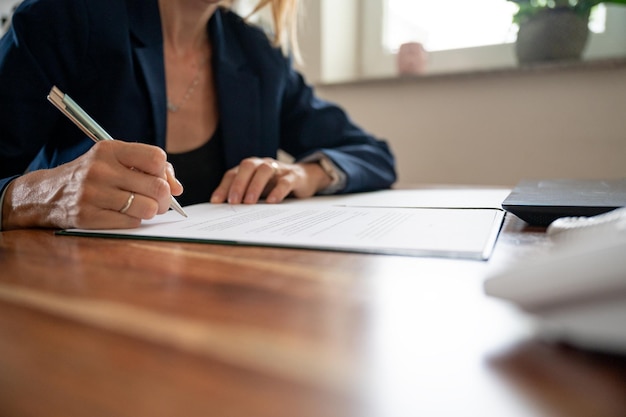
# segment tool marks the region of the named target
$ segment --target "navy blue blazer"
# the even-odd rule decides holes
[[[87,151],[94,144],[45,99],[54,84],[74,99],[115,138],[152,144],[165,148],[166,114],[165,77],[162,34],[157,0],[25,0],[14,14],[11,28],[0,41],[0,190],[4,189],[10,180],[28,170],[50,168],[71,161]],[[271,46],[264,32],[247,24],[231,11],[218,10],[209,23],[207,30],[214,49],[213,57],[226,168],[237,166],[246,156],[275,157],[279,147],[299,160],[316,151],[324,152],[348,177],[344,193],[388,188],[395,180],[394,159],[386,143],[371,136],[355,125],[338,106],[319,99],[278,49]]]

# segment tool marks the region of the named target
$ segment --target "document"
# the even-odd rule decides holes
[[[64,230],[58,234],[126,238],[171,240],[226,244],[302,248],[322,250],[416,256],[426,256],[486,260],[490,255],[498,235],[505,211],[494,207],[427,207],[390,207],[384,204],[389,198],[377,199],[363,193],[359,199],[356,195],[344,196],[319,197],[303,200],[292,200],[273,205],[260,203],[255,205],[201,204],[185,207],[190,218],[184,219],[172,211],[148,221],[144,221],[139,228],[118,230]]]

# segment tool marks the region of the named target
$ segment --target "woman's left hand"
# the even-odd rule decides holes
[[[291,194],[298,198],[310,197],[330,184],[331,180],[318,163],[297,163],[293,164],[280,162],[270,158],[262,158],[253,157],[245,159],[237,166],[227,171],[221,182],[212,195],[210,203],[249,204],[254,204],[264,197],[267,203],[279,203]]]

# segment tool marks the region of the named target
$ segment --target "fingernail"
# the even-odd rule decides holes
[[[166,169],[168,170],[170,175],[176,182],[176,183],[182,187],[182,183],[176,177],[175,171],[172,164],[168,162],[167,165]]]

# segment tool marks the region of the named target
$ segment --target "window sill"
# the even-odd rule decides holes
[[[567,71],[600,71],[621,69],[626,68],[626,57],[581,61],[565,61],[536,64],[512,67],[474,70],[459,72],[437,73],[420,75],[400,76],[377,77],[357,79],[348,81],[328,82],[316,82],[316,86],[327,88],[328,87],[356,86],[361,85],[406,83],[425,82],[445,80],[455,80],[481,78],[498,76],[540,74],[552,74]]]

